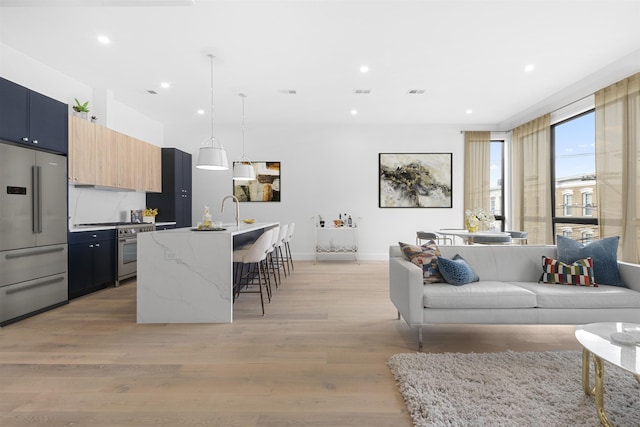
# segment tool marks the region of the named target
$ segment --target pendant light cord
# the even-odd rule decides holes
[[[211,129],[211,138],[213,141],[214,137],[214,86],[213,88],[214,80],[214,60],[215,56],[211,54],[208,54],[209,58],[210,58],[211,68],[211,80],[210,84],[211,92],[211,99],[210,103],[211,113],[211,121],[210,125]]]
[[[240,93],[239,95],[242,99],[242,156],[241,160],[246,162],[245,151],[245,102],[246,94]]]

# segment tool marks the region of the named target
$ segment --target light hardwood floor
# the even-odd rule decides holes
[[[243,294],[234,306],[235,319],[233,324],[137,325],[135,280],[73,301],[61,307],[0,329],[0,426],[261,426],[411,426],[411,420],[386,363],[391,354],[416,351],[416,332],[396,317],[396,312],[389,299],[387,262],[318,262],[296,262],[294,273],[284,280],[262,318],[257,294]],[[442,352],[532,351],[580,348],[573,336],[574,326],[520,326],[436,325],[425,329],[425,351]]]

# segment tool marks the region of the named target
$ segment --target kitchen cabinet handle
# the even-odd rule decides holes
[[[27,137],[23,137],[20,139],[24,142],[28,142],[29,140],[29,138]]]
[[[90,243],[89,248],[93,248],[94,246],[95,245],[91,244]]]
[[[94,245],[96,246],[94,247],[100,247],[100,244],[98,243]]]
[[[35,144],[38,144],[38,140],[33,140],[34,145]]]

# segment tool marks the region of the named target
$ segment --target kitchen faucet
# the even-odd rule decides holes
[[[236,226],[239,227],[239,201],[236,196],[232,195],[225,197],[222,202],[221,211],[222,213],[224,210],[224,204],[227,199],[231,198],[235,203],[236,209],[235,214]]]

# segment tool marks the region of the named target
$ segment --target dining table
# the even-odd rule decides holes
[[[451,237],[454,243],[456,238],[460,239],[465,244],[475,244],[476,237],[503,237],[507,238],[510,237],[510,234],[505,232],[489,230],[487,231],[483,231],[471,232],[465,229],[441,229],[436,232],[442,235]],[[503,242],[495,242],[501,244]]]

